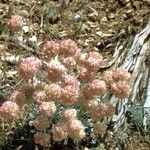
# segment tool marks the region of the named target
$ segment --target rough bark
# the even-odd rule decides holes
[[[150,86],[149,71],[148,58],[150,47],[150,39],[149,41],[150,33],[150,18],[147,24],[147,25],[141,32],[136,35],[133,41],[133,43],[130,49],[126,48],[128,47],[123,47],[120,43],[116,48],[114,55],[115,55],[113,60],[112,61],[111,65],[118,66],[120,66],[126,69],[130,72],[132,73],[132,82],[131,80],[132,89],[131,93],[129,97],[125,99],[117,99],[116,97],[112,96],[110,100],[110,102],[117,106],[117,110],[116,115],[118,116],[111,119],[114,123],[114,127],[113,125],[114,130],[116,130],[125,123],[126,118],[125,117],[126,112],[129,104],[137,103],[138,105],[138,99],[142,100],[144,113],[143,114],[143,124],[146,130],[146,128],[148,121],[150,118]],[[148,89],[146,94],[146,90],[142,91],[146,88]],[[139,92],[144,92],[142,93]],[[148,84],[148,88],[147,87]]]

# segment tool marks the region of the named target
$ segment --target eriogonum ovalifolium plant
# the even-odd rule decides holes
[[[70,39],[60,41],[54,41],[54,40],[45,42],[42,48],[45,61],[35,57],[27,57],[23,59],[18,66],[18,71],[20,78],[24,81],[18,90],[15,90],[10,97],[9,101],[4,102],[0,107],[0,117],[9,122],[16,119],[26,104],[29,105],[33,103],[38,106],[37,114],[33,121],[33,126],[35,127],[36,131],[33,138],[35,143],[44,146],[48,146],[51,138],[55,141],[58,142],[68,138],[71,138],[78,141],[86,137],[86,128],[82,120],[84,120],[80,114],[80,110],[84,111],[87,116],[92,120],[93,124],[91,132],[92,132],[96,135],[104,135],[107,125],[103,123],[103,119],[110,117],[114,114],[114,107],[107,102],[101,101],[98,97],[102,96],[108,93],[110,93],[119,98],[126,98],[130,92],[130,81],[131,75],[124,69],[122,67],[99,72],[100,68],[104,63],[103,57],[100,53],[95,51],[83,52],[78,47],[76,42]],[[18,28],[22,25],[22,20],[20,17],[16,25],[14,22],[17,16],[13,16],[8,23],[10,27],[15,29]],[[58,117],[58,121],[50,122],[49,120],[54,117]],[[39,76],[42,73],[44,77]]]

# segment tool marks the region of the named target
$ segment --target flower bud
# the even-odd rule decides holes
[[[11,29],[9,30],[16,31],[20,29],[21,29],[21,28],[23,25],[23,18],[21,16],[17,15],[15,15],[11,16],[11,17],[8,21],[7,23],[9,28]]]

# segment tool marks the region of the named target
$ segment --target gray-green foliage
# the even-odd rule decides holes
[[[137,130],[143,132],[144,131],[143,124],[143,107],[141,106],[132,106],[131,108],[130,106],[128,110],[131,115],[130,114],[131,122],[135,127]]]

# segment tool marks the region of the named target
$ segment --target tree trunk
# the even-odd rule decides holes
[[[150,63],[149,65],[148,55],[150,55],[150,38],[149,40],[150,34],[150,18],[149,20],[146,27],[139,33],[135,36],[133,43],[130,49],[128,49],[126,45],[125,48],[123,45],[118,42],[113,58],[115,58],[109,63],[113,66],[120,66],[126,69],[130,72],[132,73],[132,82],[131,80],[132,89],[131,93],[129,97],[121,100],[113,96],[111,97],[110,102],[115,105],[116,105],[117,109],[116,116],[112,118],[113,123],[114,121],[114,127],[113,125],[114,130],[116,130],[124,124],[126,119],[125,117],[126,111],[127,111],[129,106],[135,104],[135,102],[138,106],[140,104],[143,108],[143,125],[146,127],[150,118],[150,89],[149,68]],[[149,90],[144,90],[147,89],[147,85]],[[146,91],[147,91],[147,95],[146,92]]]

